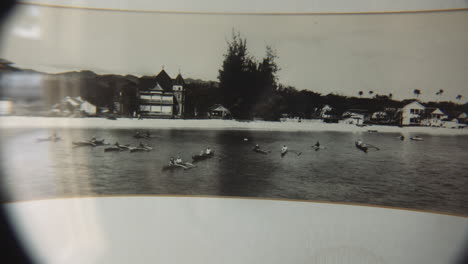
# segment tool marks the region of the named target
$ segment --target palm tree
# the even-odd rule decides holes
[[[361,98],[363,94],[363,91],[359,91],[358,93]]]
[[[391,92],[388,96],[390,100],[391,98],[392,100],[393,95]]]
[[[372,95],[374,93],[371,89],[371,91],[369,91],[369,95]]]
[[[462,97],[462,95],[458,94],[456,97],[457,100],[460,101]]]
[[[441,88],[437,93],[436,91],[436,95],[441,96],[444,92],[443,88],[442,90]]]
[[[414,89],[413,92],[418,98],[421,93],[421,90],[417,89]]]

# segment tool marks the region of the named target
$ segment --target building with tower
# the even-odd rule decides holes
[[[181,118],[184,116],[185,92],[184,86],[185,86],[184,80],[180,72],[175,79],[172,79],[163,68],[159,74],[154,77],[141,77],[139,87],[137,94],[139,105],[138,113],[139,113],[141,117],[148,118]]]

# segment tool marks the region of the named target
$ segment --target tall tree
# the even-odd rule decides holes
[[[230,109],[233,116],[240,119],[249,119],[253,117],[266,112],[263,108],[271,108],[271,106],[267,106],[264,102],[260,103],[264,97],[273,96],[277,89],[277,74],[279,68],[275,61],[277,57],[276,51],[268,45],[266,48],[266,55],[261,61],[257,62],[253,57],[248,54],[246,40],[240,36],[240,33],[233,31],[232,38],[228,43],[228,50],[224,56],[224,60],[218,76],[220,88],[223,95],[223,104]],[[270,100],[271,103],[277,102],[281,100]]]
[[[220,88],[223,96],[222,100],[224,105],[230,109],[234,117],[239,118],[249,118],[250,106],[249,97],[251,93],[251,89],[255,82],[254,78],[256,69],[256,64],[248,54],[246,40],[241,37],[239,33],[233,30],[231,41],[228,41],[228,49],[226,54],[224,54],[224,60],[218,76]]]
[[[371,90],[370,92],[369,90],[369,95],[371,95],[375,92]]]
[[[461,98],[462,100],[462,95],[458,94],[456,97],[456,98],[460,103]]]
[[[266,108],[270,108],[275,107],[267,104],[272,103],[276,100],[268,100],[266,105],[264,99],[274,96],[277,89],[278,89],[277,80],[277,73],[279,70],[279,68],[275,61],[278,57],[275,50],[271,46],[266,46],[266,55],[258,65],[256,76],[256,84],[251,93],[253,108],[253,115],[260,117],[271,119],[271,115],[264,115],[269,111],[265,111]]]
[[[361,98],[363,94],[363,91],[359,91],[358,94]]]
[[[414,93],[418,98],[421,93],[421,90],[417,89],[414,89],[413,91],[413,95]]]

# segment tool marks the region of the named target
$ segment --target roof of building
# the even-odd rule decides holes
[[[179,73],[175,79],[174,80],[173,84],[176,85],[185,85],[185,82],[181,74]]]
[[[413,106],[425,109],[425,106],[421,104],[421,103],[417,101],[412,101],[414,102],[409,103],[402,108],[407,108],[409,106]]]
[[[150,89],[153,90],[160,91],[164,91],[162,87],[160,86],[158,82],[156,82],[156,85],[152,88]]]
[[[220,104],[216,104],[209,108],[210,111],[225,111],[229,112],[229,110],[227,108]]]
[[[461,112],[458,116],[458,118],[467,118],[468,116],[468,114],[464,112],[462,114]]]
[[[438,108],[436,109],[432,112],[430,113],[433,114],[444,115],[444,113]]]
[[[165,91],[172,91],[173,80],[170,77],[166,72],[164,69],[156,76],[156,80],[159,84],[164,90]]]

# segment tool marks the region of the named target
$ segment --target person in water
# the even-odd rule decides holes
[[[139,146],[140,148],[144,148],[146,146],[141,142],[140,141]]]
[[[321,147],[320,146],[320,144],[318,140],[314,146],[317,148]]]
[[[260,150],[260,147],[257,143],[254,148],[254,150]]]
[[[119,143],[117,141],[115,144],[116,147],[120,147]]]
[[[175,164],[179,164],[183,163],[182,159],[179,157],[177,157],[176,161],[175,159]]]
[[[149,138],[150,136],[150,132],[148,130],[146,133],[146,137]]]
[[[92,142],[93,142],[93,143],[97,141],[95,137],[94,137],[89,141]]]

